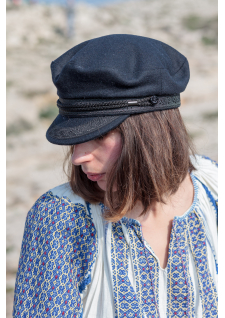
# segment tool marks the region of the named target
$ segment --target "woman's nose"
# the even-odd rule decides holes
[[[80,144],[77,145],[74,145],[74,149],[72,157],[72,163],[75,165],[80,165],[86,162],[88,162],[92,160],[93,156],[91,150],[90,152],[90,147],[88,146],[88,142]]]

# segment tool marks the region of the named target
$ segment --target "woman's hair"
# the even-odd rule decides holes
[[[90,203],[96,203],[103,202],[106,206],[103,216],[108,221],[116,222],[124,216],[133,208],[138,199],[143,203],[143,210],[140,215],[145,214],[149,208],[151,202],[156,201],[164,203],[165,197],[175,193],[186,176],[195,169],[190,160],[190,155],[194,155],[195,151],[191,140],[186,130],[185,126],[178,109],[171,109],[130,116],[116,128],[120,131],[122,140],[122,147],[121,154],[117,161],[112,168],[107,179],[107,187],[106,191],[101,190],[97,183],[89,180],[81,168],[81,166],[75,166],[69,161],[67,174],[72,190],[77,194]],[[71,146],[66,158],[65,162],[71,158],[74,146]],[[117,191],[114,190],[116,185]]]

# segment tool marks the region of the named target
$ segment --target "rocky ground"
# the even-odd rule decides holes
[[[151,37],[166,42],[184,54],[189,59],[191,74],[191,80],[186,90],[182,95],[182,105],[180,109],[191,136],[196,144],[197,152],[217,160],[217,3],[212,0],[160,0],[140,0],[138,1],[127,1],[102,7],[95,7],[81,3],[76,6],[75,33],[72,39],[66,39],[66,21],[64,9],[56,6],[31,5],[15,8],[7,4],[7,216],[7,288],[7,318],[11,317],[13,294],[16,273],[25,219],[27,212],[37,198],[47,190],[67,180],[62,169],[63,158],[66,152],[66,147],[60,147],[48,143],[45,138],[45,131],[57,112],[56,103],[57,98],[56,91],[51,81],[50,62],[76,44],[91,38],[113,33],[127,33]]]

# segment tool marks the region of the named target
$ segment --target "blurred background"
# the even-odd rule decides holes
[[[217,160],[217,46],[218,39],[217,24],[217,2],[213,0],[113,0],[7,0],[7,144],[7,248],[6,252],[7,270],[7,318],[11,317],[15,280],[26,214],[37,198],[46,191],[66,181],[62,168],[63,160],[66,151],[65,147],[50,144],[45,137],[46,129],[57,114],[56,100],[57,100],[56,90],[51,80],[50,63],[68,49],[79,43],[92,38],[114,33],[124,33],[140,35],[160,40],[174,47],[188,58],[190,64],[191,78],[186,91],[181,95],[182,103],[180,109],[189,132],[195,143],[197,152]]]

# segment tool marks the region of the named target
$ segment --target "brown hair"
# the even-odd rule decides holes
[[[107,207],[104,213],[104,219],[114,222],[119,220],[130,211],[138,200],[142,201],[143,209],[141,215],[147,212],[153,200],[164,203],[164,197],[173,194],[177,191],[181,183],[189,173],[195,169],[190,160],[190,154],[194,155],[195,151],[191,140],[186,130],[185,126],[178,109],[172,109],[135,115],[131,116],[118,126],[122,139],[122,148],[120,157],[112,168],[107,179],[107,188],[105,192],[101,190],[97,183],[88,179],[81,169],[81,166],[75,166],[70,162],[68,168],[68,177],[72,190],[87,201],[93,203],[104,202]],[[66,158],[67,160],[72,155],[74,146],[71,146]],[[113,191],[113,185],[116,186],[119,191]]]

